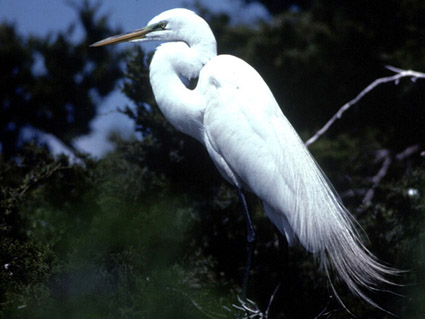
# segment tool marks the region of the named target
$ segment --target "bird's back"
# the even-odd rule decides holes
[[[321,174],[299,137],[280,109],[269,88],[259,74],[245,62],[233,56],[219,56],[208,63],[201,74],[200,89],[207,105],[205,110],[204,121],[206,144],[212,158],[224,177],[235,184],[228,172],[229,168],[241,185],[253,192],[263,201],[267,214],[281,232],[285,234],[291,244],[295,238],[294,231],[308,250],[316,250],[310,243],[313,239],[308,237],[308,227],[302,217],[303,213],[312,211],[312,193],[316,192],[315,186],[322,188],[317,174]],[[222,167],[228,165],[227,170]]]
[[[238,187],[244,187],[252,191],[262,200],[267,215],[292,244],[297,238],[305,248],[316,255],[327,274],[330,268],[334,269],[345,282],[351,291],[373,305],[379,307],[364,293],[363,288],[374,289],[379,282],[389,283],[383,275],[395,275],[395,271],[379,263],[361,243],[351,221],[349,213],[343,205],[327,179],[289,122],[283,114],[268,87],[258,73],[244,61],[232,56],[218,56],[210,61],[201,72],[199,84],[199,91],[205,104],[203,120],[205,146],[218,169],[225,178]]]

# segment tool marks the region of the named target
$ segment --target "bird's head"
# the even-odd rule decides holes
[[[192,11],[185,9],[178,8],[165,11],[155,17],[144,27],[124,34],[113,36],[97,42],[91,45],[93,47],[103,46],[118,43],[132,41],[180,41],[185,42],[190,46],[198,44],[202,42],[209,41],[215,45],[215,39],[213,34],[206,21]]]

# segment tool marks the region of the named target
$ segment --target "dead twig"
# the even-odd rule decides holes
[[[268,319],[269,312],[270,308],[275,296],[281,285],[281,282],[279,282],[270,298],[267,308],[265,312],[265,319]]]
[[[341,118],[344,112],[345,112],[352,106],[357,103],[366,95],[378,86],[385,83],[393,82],[397,85],[401,79],[406,77],[411,78],[411,81],[414,82],[419,78],[425,79],[425,73],[415,71],[411,70],[404,70],[390,66],[385,67],[391,71],[396,73],[395,75],[386,77],[379,78],[375,80],[364,89],[353,99],[342,106],[323,127],[319,130],[309,139],[304,143],[307,147],[313,143],[318,139],[333,125],[335,121]]]
[[[368,190],[365,195],[363,199],[363,204],[369,203],[372,199],[374,195],[375,190],[379,185],[383,178],[386,176],[389,169],[394,160],[398,161],[402,161],[408,158],[414,154],[420,151],[420,144],[415,144],[408,147],[404,150],[396,155],[392,155],[390,151],[386,149],[377,152],[377,156],[375,162],[383,161],[381,167],[376,175],[372,179],[373,184]]]
[[[238,301],[241,305],[232,304],[233,307],[244,312],[244,317],[241,318],[243,319],[265,319],[264,315],[258,307],[257,304],[253,301],[247,298],[243,301],[238,295]]]
[[[242,319],[268,319],[270,309],[276,294],[279,289],[281,285],[280,281],[270,297],[268,305],[266,311],[263,313],[259,308],[255,302],[247,298],[243,301],[238,295],[238,301],[240,305],[233,304],[232,306],[237,309],[243,312],[244,317],[243,315]]]

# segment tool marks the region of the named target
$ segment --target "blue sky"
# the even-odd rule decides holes
[[[31,34],[41,36],[60,30],[64,30],[77,19],[75,10],[67,3],[71,2],[78,3],[78,0],[0,0],[0,22],[6,21],[14,23],[19,33],[24,34]],[[98,111],[98,115],[91,123],[92,131],[89,135],[78,138],[75,142],[76,147],[95,156],[100,156],[112,148],[108,140],[108,133],[115,131],[129,137],[133,135],[134,130],[133,123],[124,116],[114,111],[117,107],[132,103],[117,89],[104,100]],[[102,0],[101,13],[108,14],[112,26],[120,27],[126,32],[143,26],[153,17],[159,13],[168,9],[179,7],[191,8],[192,0]],[[242,5],[240,0],[216,0],[212,1],[198,1],[215,12],[221,11],[230,12],[234,22],[251,22],[258,18],[267,16],[265,11],[260,5],[252,5],[248,8]],[[52,137],[46,136],[55,152],[62,152],[64,147]],[[80,36],[82,31],[77,29],[74,35],[76,37]]]

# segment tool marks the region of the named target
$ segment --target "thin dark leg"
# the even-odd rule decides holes
[[[244,300],[246,299],[247,289],[249,276],[251,267],[253,251],[254,251],[254,242],[250,242],[252,243],[247,243],[247,256],[245,266],[245,270],[242,283],[242,288],[241,299]]]
[[[246,223],[247,233],[247,242],[250,244],[254,242],[256,238],[256,236],[251,219],[247,205],[243,192],[238,188],[238,194],[242,203],[244,211],[244,215]]]
[[[246,294],[248,282],[249,275],[251,267],[253,251],[254,251],[254,244],[256,237],[255,233],[251,219],[246,202],[245,197],[241,190],[238,187],[238,194],[242,203],[244,211],[244,215],[246,223],[247,235],[247,257],[245,267],[245,271],[242,284],[242,300],[246,300]]]

